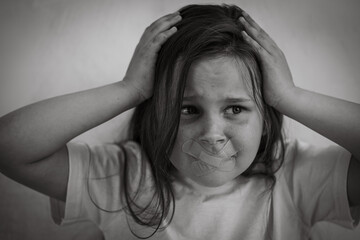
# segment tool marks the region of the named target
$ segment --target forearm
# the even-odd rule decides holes
[[[78,135],[106,121],[135,106],[140,102],[139,96],[131,89],[122,82],[116,83],[93,89],[52,98],[23,107],[0,118],[0,163],[7,164],[30,163],[39,160],[50,155],[61,147],[67,142]]]
[[[276,108],[285,115],[303,124],[322,135],[342,146],[352,153],[356,159],[360,159],[360,105],[358,104],[335,98],[316,93],[299,88],[295,88],[284,95],[286,95],[281,101]]]

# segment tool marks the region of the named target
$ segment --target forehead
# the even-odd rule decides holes
[[[246,97],[250,98],[249,87],[250,74],[244,63],[239,59],[235,57],[223,56],[221,57],[205,58],[193,63],[190,69],[185,89],[185,96],[190,95],[198,95],[205,97],[211,95],[214,97],[218,95],[227,95],[227,97]]]

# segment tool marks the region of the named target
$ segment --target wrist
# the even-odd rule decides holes
[[[282,92],[280,96],[278,97],[276,102],[272,106],[280,112],[286,115],[287,109],[292,106],[292,105],[299,97],[302,90],[302,89],[295,86],[293,86],[283,91]]]
[[[143,90],[131,83],[130,79],[129,81],[126,77],[121,81],[118,83],[124,88],[131,98],[133,98],[137,105],[146,100],[151,96],[147,96]]]

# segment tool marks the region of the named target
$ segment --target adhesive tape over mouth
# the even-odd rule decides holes
[[[187,141],[182,145],[182,151],[195,159],[191,165],[193,173],[197,176],[202,176],[210,173],[216,170],[223,171],[232,171],[236,164],[236,158],[238,151],[234,147],[230,140],[224,145],[222,149],[216,153],[210,152],[204,148],[201,144],[191,139]]]

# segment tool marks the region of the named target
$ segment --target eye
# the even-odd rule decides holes
[[[225,113],[230,114],[239,114],[243,111],[243,107],[239,106],[229,106],[231,107],[227,107],[225,110]]]
[[[188,115],[197,114],[198,112],[197,108],[193,106],[183,106],[181,109],[181,114],[184,115]]]

